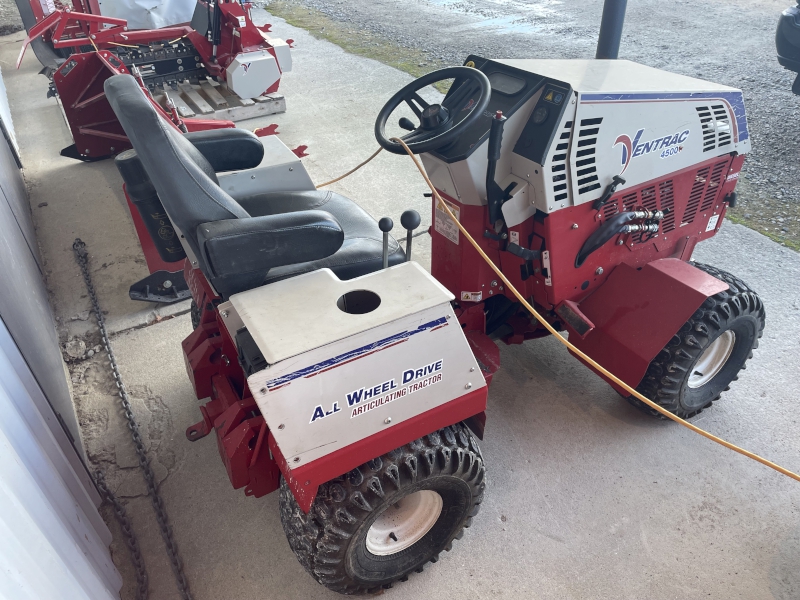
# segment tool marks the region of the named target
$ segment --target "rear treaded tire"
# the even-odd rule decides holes
[[[673,413],[683,418],[689,418],[699,413],[720,398],[722,392],[729,389],[729,384],[737,379],[739,371],[745,368],[745,364],[752,356],[765,327],[765,308],[760,298],[746,283],[729,273],[709,265],[691,262],[693,266],[728,284],[729,289],[709,297],[676,334],[650,364],[644,377],[637,389],[643,395]],[[729,357],[717,375],[700,387],[690,389],[688,382],[694,366],[706,348],[723,333],[732,329],[736,335],[734,346]],[[660,419],[665,417],[633,396],[628,396],[629,403]]]
[[[407,579],[411,572],[421,572],[427,562],[436,562],[441,551],[450,551],[454,539],[460,539],[479,511],[485,487],[485,468],[477,442],[465,425],[460,423],[435,432],[370,461],[348,473],[322,485],[308,514],[302,512],[285,480],[281,480],[280,499],[281,521],[290,546],[305,569],[321,584],[334,591],[347,595],[374,593]],[[422,489],[437,491],[442,496],[444,504],[439,518],[427,534],[410,547],[389,556],[376,556],[366,551],[365,536],[371,525],[384,510],[404,497]]]

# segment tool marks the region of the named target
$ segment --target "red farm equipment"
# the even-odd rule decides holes
[[[177,93],[183,90],[201,106],[227,107],[229,99],[258,99],[278,91],[282,72],[291,69],[290,40],[286,41],[269,36],[270,26],[256,27],[250,16],[251,4],[231,1],[197,3],[191,23],[150,30],[129,29],[126,20],[102,16],[96,0],[74,0],[70,6],[45,10],[41,2],[20,0],[19,6],[28,34],[19,55],[18,67],[28,45],[33,43],[33,48],[52,80],[51,93],[58,96],[75,143],[62,151],[62,155],[84,160],[107,158],[131,147],[105,99],[102,86],[107,78],[119,73],[133,73],[166,110],[173,106],[179,117],[195,116],[191,109],[183,105]],[[214,128],[207,118],[204,123],[187,124],[190,130]],[[224,121],[226,111],[219,111]]]

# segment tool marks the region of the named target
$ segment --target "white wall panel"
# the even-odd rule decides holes
[[[117,598],[122,582],[108,551],[111,534],[96,511],[91,491],[84,488],[85,475],[75,470],[42,418],[18,370],[26,367],[6,328],[0,320],[0,456],[0,599],[108,599]]]

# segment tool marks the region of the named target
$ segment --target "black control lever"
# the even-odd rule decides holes
[[[494,118],[492,119],[488,143],[488,160],[486,182],[488,211],[490,223],[494,226],[502,219],[501,207],[506,195],[504,191],[495,181],[496,165],[501,156],[501,149],[503,130],[507,118],[503,116],[502,111],[497,111]]]
[[[407,262],[411,260],[411,254],[413,234],[413,230],[420,226],[421,218],[418,212],[414,210],[407,210],[401,214],[401,225],[407,230],[406,247],[406,260]]]
[[[507,239],[508,235],[504,232],[499,234],[489,230],[483,232],[483,237],[497,241],[502,241]]]
[[[393,222],[391,218],[387,217],[382,217],[378,223],[379,228],[383,233],[383,240],[382,263],[384,269],[388,268],[388,257],[389,233],[393,227]]]
[[[506,251],[527,261],[538,260],[541,255],[540,251],[527,249],[513,242],[506,245]]]
[[[221,41],[222,13],[218,2],[209,2],[209,9],[211,10],[210,29],[208,33],[208,40],[212,45],[212,62],[217,62],[217,49]]]
[[[593,209],[598,210],[608,202],[608,201],[615,192],[617,187],[626,183],[625,179],[618,175],[615,175],[612,180],[606,188],[602,196],[593,203]]]
[[[409,131],[413,131],[417,128],[412,121],[406,117],[402,117],[399,121],[399,126],[403,129]]]

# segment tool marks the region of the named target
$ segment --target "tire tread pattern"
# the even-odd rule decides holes
[[[317,496],[308,514],[304,513],[297,504],[286,481],[282,478],[280,493],[281,520],[290,546],[301,564],[319,583],[334,591],[348,595],[376,593],[398,581],[405,581],[412,572],[422,572],[425,563],[438,561],[438,553],[394,579],[379,586],[364,585],[350,577],[345,568],[347,543],[362,523],[364,518],[387,493],[393,493],[405,484],[437,475],[458,476],[471,486],[473,493],[473,504],[460,525],[442,544],[442,549],[450,551],[454,539],[460,539],[479,511],[485,487],[483,458],[476,441],[465,424],[459,423],[434,432],[370,461],[348,473],[320,486]]]
[[[722,392],[730,388],[726,384],[703,406],[691,411],[684,409],[680,403],[681,389],[688,370],[705,347],[709,339],[725,329],[734,319],[747,315],[755,317],[759,323],[758,332],[745,360],[751,359],[763,332],[767,313],[760,298],[744,281],[721,269],[701,263],[689,262],[695,267],[728,284],[729,289],[709,297],[667,344],[650,364],[644,377],[636,389],[647,398],[682,418],[689,418],[696,415],[720,398]],[[666,419],[662,414],[630,395],[628,399],[631,404],[657,418]]]

